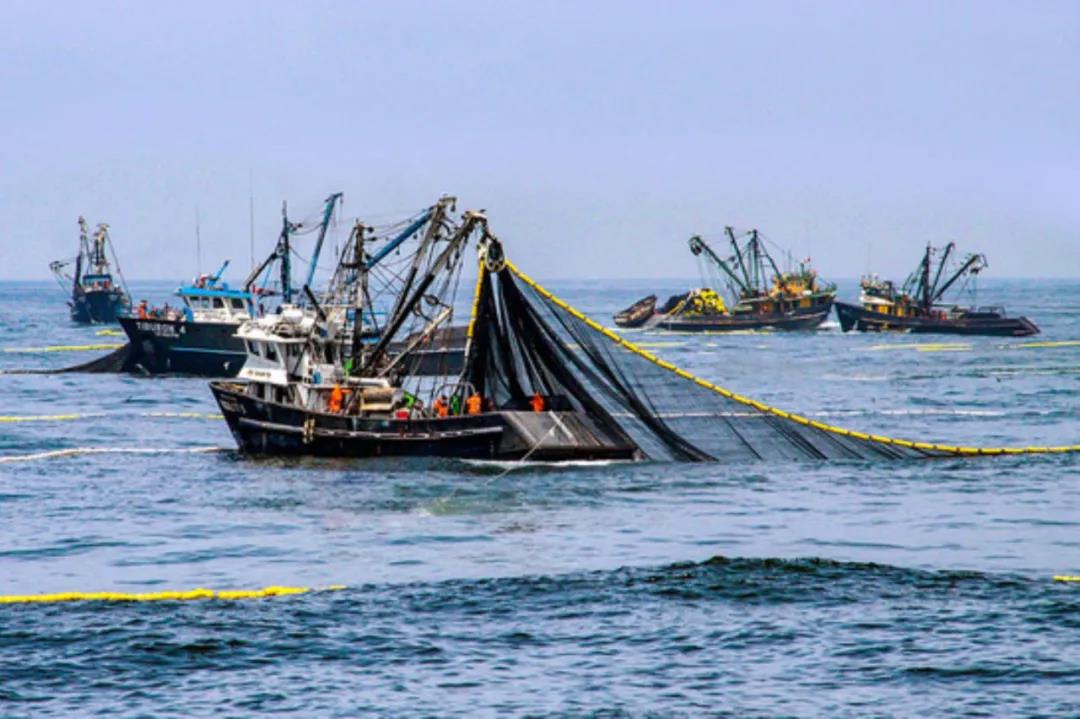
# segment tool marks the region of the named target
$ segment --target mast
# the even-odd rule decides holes
[[[311,286],[313,281],[322,247],[336,203],[343,197],[343,193],[339,192],[331,195],[325,201],[324,211],[319,233],[310,262],[307,276],[306,285]]]
[[[386,348],[411,312],[423,299],[428,288],[434,281],[439,273],[445,269],[477,226],[482,226],[486,229],[487,218],[480,212],[469,211],[464,214],[464,222],[449,239],[446,246],[431,264],[405,302],[401,303],[400,308],[383,329],[378,341],[366,358],[363,367],[364,372],[369,370],[377,359],[385,352]]]
[[[364,264],[365,225],[358,219],[353,229],[354,249],[353,264],[356,269],[357,277],[355,295],[353,303],[354,309],[353,329],[351,338],[350,355],[352,362],[350,369],[356,366],[358,361],[363,362],[362,349],[363,312],[364,301],[368,293],[368,271]]]
[[[283,201],[282,210],[282,228],[278,250],[278,255],[281,260],[280,274],[283,302],[285,304],[291,304],[292,295],[291,278],[291,252],[289,239],[291,228],[287,215],[287,203]]]
[[[76,267],[74,275],[74,285],[78,286],[81,280],[82,268],[84,255],[89,261],[89,244],[87,223],[83,216],[79,216],[78,221],[80,232],[80,250],[76,259]]]
[[[758,229],[752,230],[752,241],[754,245],[755,253],[757,260],[758,272],[762,274],[761,269],[761,257],[764,256],[768,261],[773,271],[775,276],[780,277],[781,273],[771,255],[760,241]],[[761,277],[759,282],[765,278]]]
[[[414,257],[393,307],[389,315],[391,322],[402,309],[406,297],[430,249],[438,238],[438,232],[442,227],[447,209],[455,204],[456,198],[444,195],[426,212],[381,251],[369,260],[367,266],[368,270],[388,254],[391,248],[395,248],[423,226],[422,217],[429,221],[427,230]]]
[[[923,307],[928,310],[931,305],[930,287],[929,278],[932,248],[928,242],[926,251],[923,260],[921,270],[921,286],[923,298]]]
[[[735,253],[739,268],[743,275],[744,279],[743,287],[747,288],[745,292],[749,293],[752,285],[747,269],[746,265],[735,236],[731,226],[726,226],[725,229]]]
[[[99,223],[95,232],[92,243],[92,252],[90,260],[93,266],[93,270],[95,274],[103,274],[107,259],[105,253],[105,245],[107,238],[108,225],[105,223]]]

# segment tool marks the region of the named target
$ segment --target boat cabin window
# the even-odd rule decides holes
[[[268,342],[266,344],[265,356],[268,360],[273,361],[278,361],[278,353],[274,343]]]
[[[221,298],[215,297],[213,300],[213,307],[216,309],[224,309],[224,304]]]
[[[243,300],[239,298],[231,298],[231,304],[232,308],[236,310],[244,310],[244,305]]]
[[[261,352],[260,343],[256,341],[247,341],[246,344],[248,353],[255,356],[261,356]]]

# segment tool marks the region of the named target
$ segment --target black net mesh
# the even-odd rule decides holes
[[[550,295],[509,264],[482,277],[475,315],[473,344],[465,377],[483,396],[491,398],[501,408],[525,408],[534,393],[548,398],[550,408],[584,410],[623,431],[649,459],[699,461],[908,458],[972,453],[978,450],[906,442],[834,428],[742,398],[681,371],[625,341]]]

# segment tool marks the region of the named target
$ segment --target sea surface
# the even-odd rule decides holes
[[[0,605],[0,717],[378,716],[1080,716],[1080,584],[1053,582],[1054,574],[1080,574],[1080,456],[991,457],[924,461],[529,466],[439,461],[254,460],[239,454],[202,378],[3,374],[0,378],[0,594],[345,585],[346,589],[243,601]],[[989,446],[1080,444],[1080,282],[982,281],[979,301],[1032,317],[1044,333],[1023,339],[843,334],[833,320],[817,333],[713,335],[630,333],[659,356],[742,394],[853,429],[917,440]],[[70,323],[61,291],[44,283],[0,283],[0,370],[63,367],[101,354],[123,337]],[[550,289],[601,321],[650,291],[666,297],[686,282],[550,282]],[[171,283],[134,283],[135,297],[168,300]]]

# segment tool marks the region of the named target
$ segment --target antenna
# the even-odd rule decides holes
[[[195,227],[196,249],[196,277],[199,276],[201,269],[201,245],[200,222],[200,218],[198,205],[195,210]]]
[[[253,179],[253,172],[249,167],[249,246],[251,267],[255,268],[255,253],[254,210]]]

